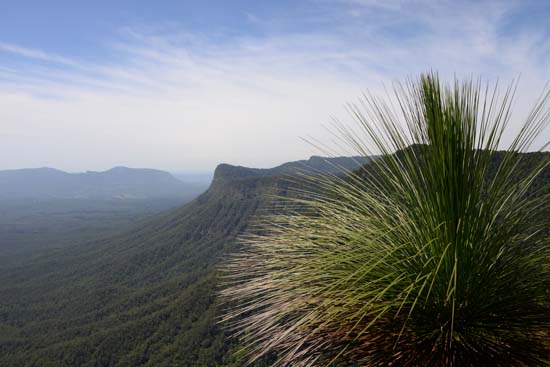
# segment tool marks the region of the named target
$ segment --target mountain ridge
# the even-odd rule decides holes
[[[133,199],[156,197],[183,197],[198,194],[202,188],[182,182],[169,173],[164,171],[154,169],[117,166],[105,171],[90,171],[75,173],[70,173],[49,167],[16,169],[0,171],[0,198],[110,198]]]
[[[371,158],[367,158],[359,156],[347,157],[342,156],[338,157],[324,157],[313,155],[309,159],[287,162],[271,168],[253,168],[244,166],[221,163],[215,168],[213,180],[231,178],[262,177],[268,177],[289,175],[290,176],[302,173],[318,174],[325,173],[338,173],[344,170],[354,170],[369,162]]]

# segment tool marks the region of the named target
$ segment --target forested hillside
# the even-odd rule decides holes
[[[280,175],[288,170],[256,170],[226,165],[220,165],[209,190],[187,205],[159,216],[125,233],[109,239],[50,253],[18,267],[0,271],[0,366],[239,366],[232,353],[236,348],[236,341],[228,338],[217,323],[220,309],[216,295],[218,287],[217,266],[226,255],[238,249],[235,238],[244,231],[254,216],[272,206],[267,194],[286,195],[290,183]],[[535,184],[537,195],[548,194],[550,190],[550,171],[547,167]],[[549,153],[525,155],[523,168],[549,158]],[[548,217],[535,220],[548,221]]]
[[[69,246],[77,246],[82,243],[111,237],[124,232],[129,228],[145,221],[167,210],[178,207],[189,201],[183,198],[171,197],[173,198],[156,198],[133,200],[109,199],[52,199],[38,200],[28,199],[0,200],[0,268],[24,263],[32,258],[43,255],[45,251],[59,250]]]
[[[129,227],[169,209],[178,207],[192,200],[209,187],[207,181],[183,182],[167,172],[149,169],[134,169],[123,167],[117,167],[104,172],[69,173],[49,168],[10,170],[0,171],[0,268],[23,262],[46,251],[110,237],[123,232]]]
[[[227,352],[231,347],[216,323],[215,268],[222,255],[234,249],[234,237],[243,231],[251,217],[266,203],[265,193],[285,191],[286,183],[278,177],[229,178],[225,176],[223,166],[217,171],[211,188],[188,205],[165,214],[127,233],[108,240],[56,252],[14,269],[0,270],[0,366],[209,366],[231,364],[232,358]]]

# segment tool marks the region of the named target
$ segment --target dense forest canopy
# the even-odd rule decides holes
[[[218,324],[219,314],[216,299],[217,286],[216,267],[225,254],[235,250],[235,238],[244,231],[257,211],[271,207],[269,196],[275,193],[285,195],[289,186],[288,175],[295,171],[335,172],[339,166],[348,168],[357,167],[356,159],[323,159],[316,157],[309,161],[292,162],[270,170],[260,170],[224,165],[218,167],[211,187],[191,203],[144,221],[125,232],[41,255],[9,267],[0,268],[0,366],[147,366],[173,365],[184,366],[221,366],[236,363],[232,352],[235,342],[230,342]]]

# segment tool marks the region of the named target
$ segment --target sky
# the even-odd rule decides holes
[[[478,77],[505,85],[520,76],[509,139],[517,129],[550,79],[550,1],[313,0],[277,1],[96,0],[92,1],[52,0],[0,0],[0,169],[49,166],[69,171],[102,170],[115,166],[148,167],[174,171],[210,170],[222,162],[254,167],[269,167],[321,153],[302,139],[331,140],[325,127],[334,117],[347,122],[346,102],[356,103],[364,91],[383,95],[392,84],[434,69],[444,79]],[[549,131],[540,139],[549,140]]]

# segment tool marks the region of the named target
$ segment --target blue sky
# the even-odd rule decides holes
[[[52,166],[72,171],[108,168],[115,165],[144,166],[173,170],[211,169],[220,162],[265,167],[319,153],[299,138],[311,136],[323,140],[330,138],[322,127],[333,116],[347,120],[344,103],[356,100],[365,89],[383,94],[384,86],[427,70],[437,70],[446,78],[480,75],[487,80],[508,82],[522,74],[516,106],[517,122],[550,79],[550,1],[447,1],[407,0],[199,1],[30,1],[1,1],[0,7],[0,168]]]
[[[157,1],[131,1],[127,0],[107,1],[33,1],[23,0],[21,1],[4,1],[1,7],[1,19],[0,32],[4,37],[6,42],[47,49],[48,51],[73,57],[102,57],[105,46],[120,29],[126,26],[154,26],[172,24],[176,27],[194,32],[208,33],[212,35],[217,33],[226,36],[249,34],[258,31],[247,19],[247,14],[282,14],[292,8],[292,2],[268,2],[246,1]]]

